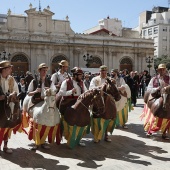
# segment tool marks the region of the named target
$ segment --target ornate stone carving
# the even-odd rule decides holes
[[[37,25],[40,27],[42,27],[42,24],[40,23]]]
[[[117,56],[117,52],[112,52],[112,56]]]

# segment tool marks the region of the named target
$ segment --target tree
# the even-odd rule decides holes
[[[162,56],[155,59],[154,60],[154,67],[155,69],[159,67],[157,66],[160,64],[166,64],[167,69],[170,70],[170,58],[166,55],[162,55]]]

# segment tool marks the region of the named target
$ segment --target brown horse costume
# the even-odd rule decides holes
[[[89,106],[95,103],[98,107],[96,111],[96,113],[103,113],[104,111],[104,103],[101,95],[101,91],[98,87],[98,89],[94,89],[86,91],[86,92],[79,96],[76,103],[70,107],[67,107],[65,112],[64,114],[64,118],[67,123],[72,126],[76,125],[82,127],[86,126],[90,124],[90,117]]]
[[[166,92],[162,93],[159,91],[154,92],[156,93],[151,93],[151,91],[147,90],[149,91],[145,92],[144,100],[146,104],[144,106],[143,114],[141,115],[141,119],[145,118],[144,121],[144,130],[147,131],[148,136],[149,135],[155,132],[160,131],[164,134],[168,131],[170,130],[170,86],[167,86],[165,91]]]
[[[86,134],[88,128],[87,127],[89,124],[90,126],[90,117],[89,106],[95,103],[98,107],[99,114],[100,112],[101,114],[104,110],[104,106],[105,107],[101,93],[101,89],[97,88],[98,89],[94,89],[87,91],[79,96],[75,104],[70,107],[65,106],[66,108],[66,110],[64,114],[64,118],[62,122],[63,123],[64,131],[64,135],[67,140],[67,144],[68,144],[70,148],[74,148],[80,141],[84,134]]]
[[[19,104],[19,97],[18,97],[16,92],[11,93],[10,95],[5,97],[5,100],[1,100],[0,103],[0,127],[3,128],[12,128],[16,126],[21,123],[22,119],[21,118],[21,114]]]
[[[103,90],[104,95],[105,111],[102,113],[98,115],[96,115],[94,111],[95,111],[97,107],[94,104],[93,111],[92,128],[92,133],[94,136],[94,141],[97,142],[101,140],[107,128],[107,131],[111,132],[114,130],[112,130],[114,126],[114,121],[110,121],[113,120],[116,118],[117,111],[115,101],[119,101],[121,98],[120,94],[116,86],[115,87],[115,82],[112,78],[111,80],[107,78],[106,81],[101,87]],[[109,131],[108,129],[109,126]]]
[[[150,110],[153,114],[155,116],[160,117],[158,118],[163,118],[170,119],[170,86],[167,86],[164,94],[159,91],[157,91],[153,93],[151,93],[151,91],[147,90],[149,91],[145,92],[144,99],[144,101],[147,105]]]

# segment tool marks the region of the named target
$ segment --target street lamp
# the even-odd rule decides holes
[[[1,61],[6,60],[10,60],[10,55],[12,54],[8,53],[8,55],[6,51],[2,51],[4,52],[0,53],[0,59]]]
[[[149,76],[150,74],[150,68],[152,67],[151,62],[152,64],[154,59],[153,58],[149,56],[150,57],[146,57],[145,61],[146,59],[146,63],[148,63],[147,67],[149,68]]]
[[[90,66],[90,62],[93,60],[93,56],[87,53],[87,54],[83,56],[84,61],[86,61],[87,62],[86,67],[88,68]]]

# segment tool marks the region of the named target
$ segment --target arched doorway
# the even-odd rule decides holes
[[[95,55],[92,59],[92,61],[88,61],[90,62],[86,64],[90,65],[87,67],[92,68],[99,68],[102,64],[102,62],[100,58],[96,56]]]
[[[125,69],[129,70],[127,71],[132,71],[133,66],[132,61],[129,57],[127,57],[123,58],[120,62],[120,71],[121,71]]]
[[[52,61],[51,70],[52,74],[56,72],[59,68],[59,64],[58,63],[62,60],[67,60],[68,61],[66,57],[62,55],[61,55],[54,57]]]
[[[25,56],[21,54],[22,55],[18,55],[14,56],[11,60],[11,64],[13,65],[13,74],[15,75],[19,75],[19,76],[24,74],[24,76],[29,69],[29,66],[27,57],[25,57]]]

